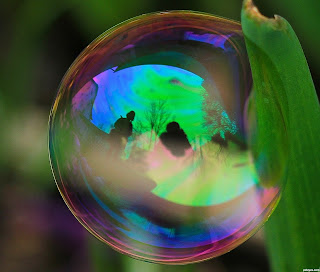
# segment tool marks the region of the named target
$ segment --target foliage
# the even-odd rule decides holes
[[[301,271],[306,268],[319,268],[320,236],[319,228],[320,218],[320,199],[316,192],[320,192],[320,185],[318,181],[320,174],[320,144],[318,140],[320,133],[320,107],[307,63],[300,44],[296,35],[288,22],[281,17],[277,16],[273,19],[269,19],[261,15],[251,0],[246,0],[242,12],[242,25],[253,75],[256,107],[264,109],[264,115],[260,116],[261,126],[274,123],[273,114],[274,110],[280,110],[283,114],[289,149],[289,157],[287,162],[287,185],[278,207],[266,225],[267,240],[269,253],[274,271]],[[269,140],[270,147],[280,151],[285,147],[274,141],[274,148]],[[271,97],[280,104],[264,102],[263,97]],[[275,150],[273,157],[277,159],[278,154]]]

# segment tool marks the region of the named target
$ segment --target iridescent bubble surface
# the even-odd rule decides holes
[[[280,163],[275,167],[270,167],[270,152],[256,141],[263,131],[259,125],[259,115],[250,99],[252,84],[251,74],[240,24],[236,22],[201,13],[180,11],[149,14],[134,18],[107,31],[88,46],[73,63],[63,79],[51,112],[49,128],[49,148],[52,167],[59,190],[69,208],[77,219],[94,235],[117,250],[130,256],[152,262],[171,264],[191,263],[218,256],[231,250],[246,240],[263,224],[274,208],[279,198],[286,168],[285,163]],[[285,143],[285,126],[283,132],[278,140]],[[286,154],[278,154],[279,161],[284,162]],[[281,122],[282,118],[280,110],[276,121]]]

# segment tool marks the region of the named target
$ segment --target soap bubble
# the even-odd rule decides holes
[[[132,257],[151,262],[170,264],[180,264],[197,262],[226,253],[243,242],[256,232],[266,220],[278,202],[286,169],[284,164],[286,152],[270,150],[271,145],[257,144],[257,139],[275,140],[285,145],[285,131],[280,110],[275,113],[274,119],[281,129],[274,134],[271,129],[273,124],[260,126],[259,120],[260,112],[252,101],[252,78],[240,23],[198,12],[175,11],[147,14],[127,21],[107,31],[90,44],[73,63],[63,79],[51,112],[49,127],[49,150],[52,167],[60,193],[71,211],[83,226],[95,236],[115,249]],[[275,98],[265,96],[267,102],[277,106]]]

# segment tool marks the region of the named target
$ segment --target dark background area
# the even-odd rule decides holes
[[[203,272],[254,271],[269,272],[269,263],[264,243],[262,230],[248,241],[233,251],[218,258],[198,264],[179,267],[173,267],[149,264],[133,260],[115,252],[88,233],[75,219],[64,203],[55,185],[50,168],[47,150],[47,125],[50,108],[53,102],[60,81],[70,65],[77,56],[90,42],[107,29],[129,18],[148,12],[177,9],[202,11],[233,19],[240,20],[242,0],[207,0],[187,1],[161,0],[94,0],[88,1],[66,0],[3,0],[0,5],[0,122],[1,126],[0,131],[0,239],[1,243],[0,258],[0,272],[39,271],[76,272],[87,271],[99,272],[104,271],[196,271]],[[255,0],[256,4],[264,15],[271,17],[276,13],[286,18],[296,31],[306,55],[318,93],[320,88],[320,37],[319,33],[320,21],[320,2],[316,0],[281,0]]]

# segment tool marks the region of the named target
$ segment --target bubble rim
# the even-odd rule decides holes
[[[48,123],[48,133],[47,138],[50,167],[57,187],[59,192],[68,208],[77,220],[85,229],[99,240],[118,252],[126,255],[138,260],[141,260],[150,263],[173,265],[183,265],[197,263],[211,259],[220,256],[229,252],[250,238],[264,225],[271,215],[278,204],[281,198],[282,189],[280,189],[276,196],[273,199],[268,208],[255,219],[259,221],[258,218],[266,216],[266,220],[259,223],[246,235],[237,239],[226,248],[216,251],[207,253],[205,252],[191,257],[165,260],[164,259],[150,258],[129,252],[106,240],[93,230],[88,227],[75,213],[75,212],[67,198],[62,192],[62,187],[64,187],[62,180],[54,171],[53,161],[54,153],[54,148],[50,148],[50,141],[52,126],[55,116],[55,112],[59,105],[60,99],[64,94],[68,88],[62,88],[67,78],[72,74],[73,70],[82,58],[85,55],[103,40],[110,36],[114,35],[114,38],[122,33],[123,33],[123,26],[130,27],[127,31],[138,26],[138,25],[142,20],[151,16],[160,16],[164,19],[176,16],[179,17],[184,17],[184,15],[192,16],[199,19],[202,17],[209,20],[223,21],[223,23],[231,23],[241,28],[241,23],[235,20],[229,19],[222,16],[213,15],[205,12],[185,10],[171,10],[169,11],[159,11],[142,14],[119,23],[105,31],[92,41],[78,56],[72,63],[64,75],[58,87],[58,90],[51,107]],[[195,259],[195,257],[203,255],[201,259]],[[253,224],[252,220],[249,224]]]

